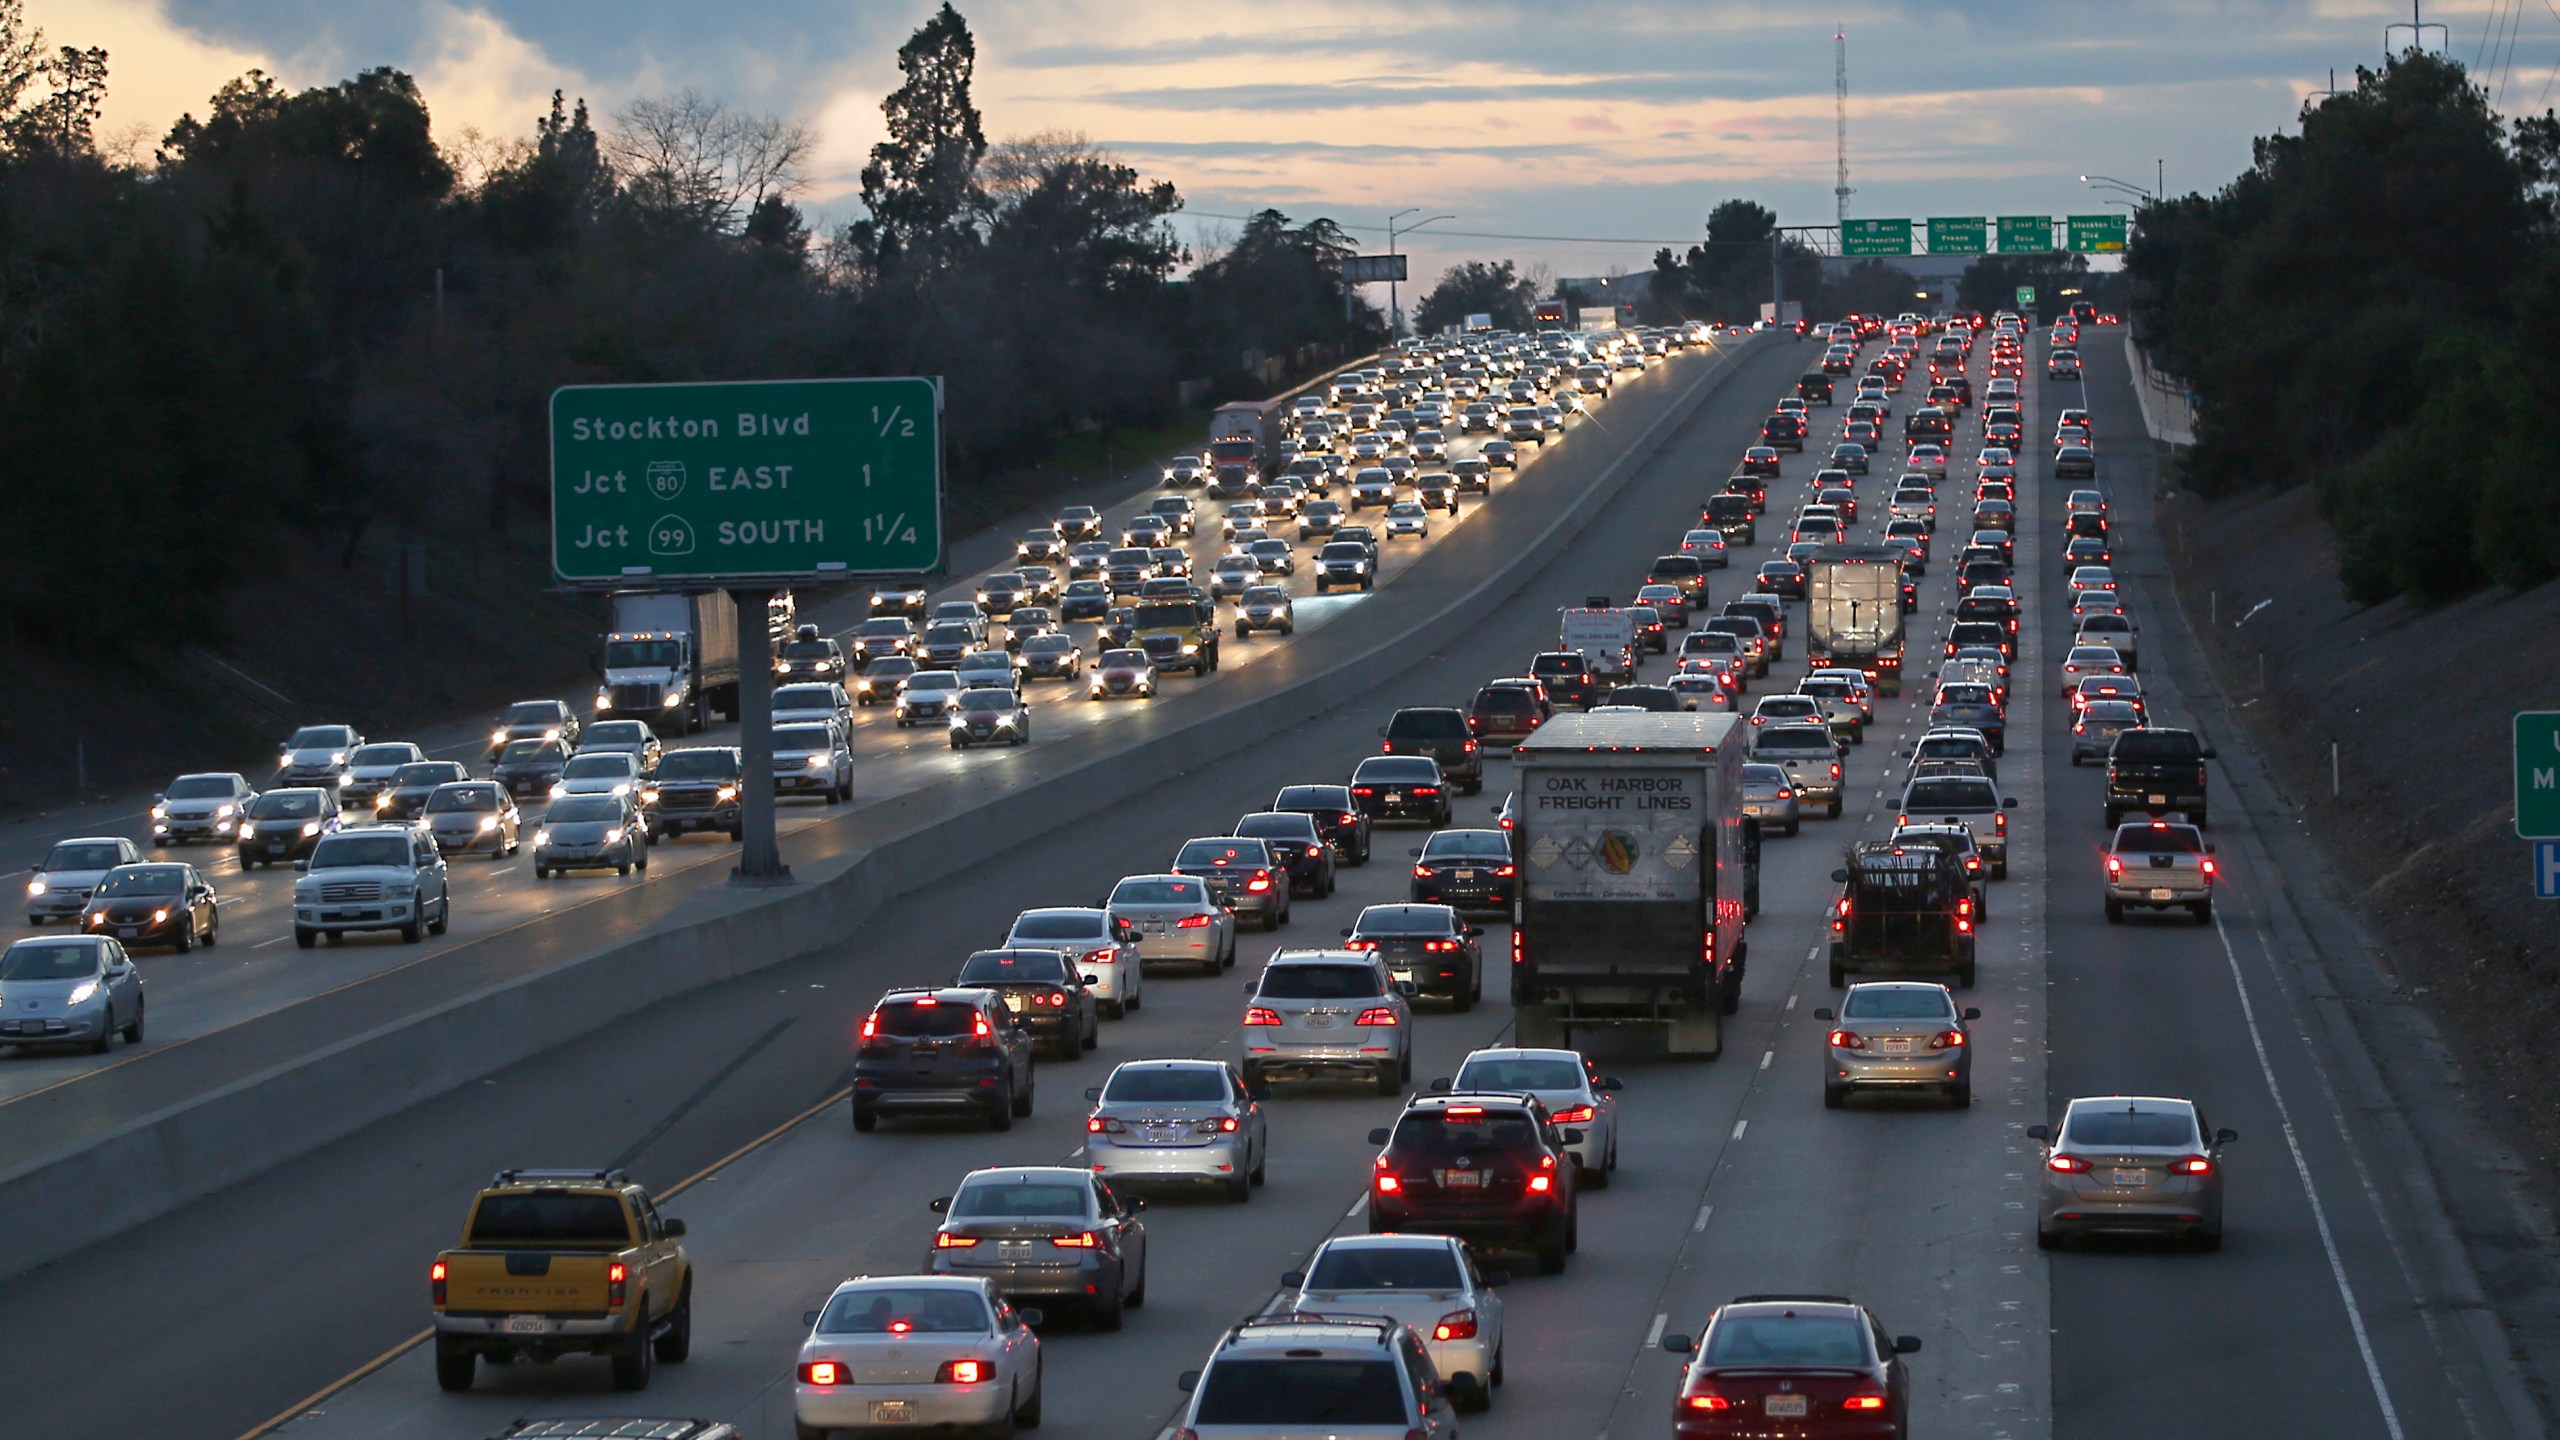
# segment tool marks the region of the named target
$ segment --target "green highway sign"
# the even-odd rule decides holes
[[[2016,303],[2021,307],[2029,307],[2034,305],[2036,300],[2036,292],[2033,286],[2021,286],[2016,288],[2015,293]]]
[[[1931,217],[1926,222],[1928,253],[1932,255],[1959,255],[1982,254],[1986,252],[1987,223],[1985,217]]]
[[[2560,712],[2520,712],[2513,717],[2514,796],[2514,820],[2517,836],[2526,839],[2560,838]]]
[[[2067,217],[2068,249],[2075,252],[2121,252],[2128,247],[2128,219],[2126,215],[2109,213],[2093,215],[2074,215]]]
[[[907,377],[683,384],[572,386],[553,391],[551,409],[554,574],[570,585],[717,586],[745,582],[785,584],[865,575],[927,573],[942,565],[940,383],[937,379]]]
[[[2048,253],[2053,250],[2053,222],[2051,216],[2003,216],[1996,219],[1998,249],[2003,254]]]
[[[1911,220],[1907,219],[1856,219],[1841,221],[1841,254],[1845,257],[1874,256],[1907,256],[1912,254]]]

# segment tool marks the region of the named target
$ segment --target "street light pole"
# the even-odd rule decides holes
[[[1400,335],[1402,324],[1398,285],[1392,277],[1393,270],[1390,266],[1390,321],[1389,338],[1391,342]],[[1411,207],[1388,216],[1387,227],[1389,242],[1388,254],[1391,260],[1396,256],[1397,221],[1406,215],[1411,215],[1423,207]],[[1454,215],[1442,214],[1402,227],[1402,232],[1407,234],[1441,220],[1456,219]]]
[[[2079,177],[2093,188],[2113,188],[2142,199],[2147,203],[2156,201],[2159,195],[2158,191],[2146,189],[2135,184],[2102,175],[2084,174]],[[2164,167],[2164,161],[2156,161],[2156,165]]]

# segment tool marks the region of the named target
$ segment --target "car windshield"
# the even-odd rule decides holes
[[[431,794],[424,808],[428,813],[487,812],[499,809],[502,792],[490,785],[456,784],[440,787]]]
[[[312,871],[343,867],[408,867],[411,855],[410,844],[406,835],[386,834],[382,835],[349,835],[323,839],[307,863]]]
[[[1457,710],[1401,710],[1391,720],[1387,734],[1389,740],[1465,740],[1469,734],[1465,716]]]
[[[1392,936],[1449,936],[1456,932],[1454,913],[1445,907],[1413,905],[1371,906],[1362,912],[1354,927],[1362,937]]]
[[[1947,684],[1940,687],[1938,704],[1951,704],[1983,705],[1993,703],[1989,687],[1976,684]]]
[[[2168,1148],[2192,1147],[2198,1138],[2192,1118],[2184,1114],[2121,1109],[2088,1109],[2074,1110],[2062,1142],[2072,1146]]]
[[[1081,1181],[1017,1178],[968,1180],[953,1198],[947,1212],[951,1218],[1013,1218],[1080,1219],[1086,1217],[1090,1187]]]
[[[881,1286],[842,1291],[833,1297],[819,1319],[816,1330],[820,1335],[963,1334],[984,1332],[992,1328],[985,1301],[978,1293],[953,1287]]]
[[[1869,1359],[1860,1321],[1847,1316],[1755,1315],[1722,1320],[1713,1326],[1702,1362],[1710,1366],[1805,1366],[1842,1367],[1866,1365]]]
[[[394,786],[400,788],[425,786],[467,778],[465,768],[454,762],[420,762],[402,766],[393,776]]]
[[[2171,761],[2192,761],[2199,758],[2200,748],[2192,735],[2178,732],[2154,732],[2132,731],[2119,736],[2115,743],[2114,759],[2142,762]]]
[[[1042,635],[1033,637],[1024,643],[1024,652],[1048,655],[1063,654],[1074,648],[1072,640],[1067,637],[1058,635]]]
[[[1205,888],[1200,882],[1188,879],[1146,878],[1125,880],[1112,891],[1109,903],[1115,907],[1126,905],[1178,905],[1198,908],[1205,897]]]
[[[235,791],[229,776],[194,776],[177,778],[165,791],[165,799],[188,799],[230,797]]]
[[[1270,840],[1289,840],[1306,841],[1316,838],[1312,819],[1304,814],[1271,812],[1244,816],[1232,832],[1240,837]]]
[[[583,731],[582,742],[586,748],[605,746],[626,746],[637,747],[643,745],[650,735],[644,722],[636,721],[601,722]]]
[[[1509,860],[1509,839],[1503,832],[1487,830],[1444,831],[1434,834],[1426,844],[1421,858],[1425,860],[1459,857]]]
[[[471,1246],[518,1245],[620,1246],[629,1240],[631,1228],[620,1197],[611,1193],[503,1193],[484,1196],[473,1211],[468,1242]]]
[[[121,847],[111,843],[68,843],[55,846],[39,868],[40,872],[107,870],[122,861]]]
[[[980,688],[963,691],[958,700],[959,709],[990,712],[1014,709],[1018,703],[1014,692],[1000,689]]]
[[[1103,1103],[1221,1103],[1229,1099],[1227,1084],[1220,1072],[1198,1067],[1175,1068],[1125,1068],[1114,1073],[1103,1092]]]
[[[801,710],[836,710],[840,708],[830,685],[798,685],[778,688],[773,694],[773,709],[777,712]]]
[[[1063,983],[1068,977],[1063,956],[1051,951],[1001,951],[975,953],[964,965],[957,983],[965,986],[1016,983]]]
[[[1396,1367],[1386,1359],[1277,1356],[1270,1358],[1225,1357],[1212,1364],[1201,1384],[1192,1423],[1199,1426],[1307,1427],[1321,1429],[1351,1426],[1405,1427],[1409,1418]]]
[[[1471,1060],[1462,1066],[1451,1087],[1460,1092],[1580,1091],[1586,1080],[1581,1065],[1567,1059],[1513,1057],[1496,1059]]]
[[[313,726],[297,729],[287,743],[288,748],[298,750],[343,748],[353,743],[354,737],[352,730],[345,726]]]
[[[95,893],[98,897],[177,894],[183,890],[185,873],[175,866],[149,866],[145,867],[127,867],[112,871],[102,880]]]
[[[1914,782],[1904,798],[1903,811],[1957,812],[1998,809],[1993,787],[1985,781],[1959,778],[1934,778]]]
[[[964,644],[974,638],[974,633],[968,622],[944,622],[929,626],[923,637],[928,644]]]
[[[1122,648],[1104,651],[1097,663],[1107,669],[1136,669],[1146,667],[1149,663],[1143,650]]]
[[[1258,841],[1208,839],[1186,842],[1178,853],[1174,863],[1177,869],[1258,867],[1266,864],[1267,852]]]
[[[254,819],[316,818],[323,813],[324,799],[318,792],[298,790],[266,793],[251,802],[245,814]]]
[[[672,668],[680,666],[684,646],[676,640],[617,640],[608,643],[605,660],[607,669]]]
[[[350,754],[350,764],[358,766],[395,765],[416,759],[415,748],[407,744],[385,744],[360,747]]]
[[[1355,779],[1362,782],[1422,784],[1434,783],[1440,778],[1437,763],[1427,758],[1373,757],[1358,766]]]
[[[1106,917],[1100,911],[1062,911],[1058,912],[1029,912],[1019,917],[1012,928],[1010,938],[1015,941],[1034,940],[1071,940],[1092,944],[1104,938],[1109,929]]]
[[[790,726],[777,729],[774,734],[774,747],[777,752],[822,752],[831,749],[830,733],[825,726]]]
[[[562,753],[555,742],[535,739],[521,739],[509,743],[501,755],[499,764],[559,757]]]
[[[552,724],[559,720],[559,712],[556,706],[549,702],[523,702],[509,707],[504,716],[502,723],[511,726],[517,725]]]
[[[28,982],[88,978],[100,970],[102,946],[95,941],[81,940],[67,942],[38,940],[13,943],[0,958],[0,982]]]
[[[635,772],[634,757],[626,752],[598,752],[573,757],[563,769],[563,778],[570,780],[629,776]]]
[[[1465,1283],[1456,1254],[1445,1245],[1404,1245],[1390,1246],[1363,1245],[1329,1247],[1318,1259],[1304,1283],[1307,1290],[1386,1290],[1443,1291],[1461,1289]]]
[[[579,823],[612,823],[621,815],[621,802],[614,796],[571,796],[552,803],[545,815],[545,824],[552,825]]]
[[[870,638],[875,637],[892,638],[903,637],[913,633],[907,621],[897,618],[878,618],[864,621],[854,632],[857,638]]]
[[[1767,752],[1803,751],[1827,755],[1836,753],[1836,746],[1827,730],[1808,727],[1777,727],[1762,731],[1755,740],[1753,748]]]
[[[2138,824],[2121,827],[2116,834],[2115,849],[2120,852],[2176,853],[2192,854],[2203,853],[2203,844],[2199,832],[2189,826],[2162,824],[2147,825]]]
[[[1263,998],[1327,1000],[1365,999],[1379,996],[1383,989],[1375,971],[1366,965],[1292,964],[1270,966],[1264,973],[1257,993]]]
[[[734,775],[738,767],[737,757],[724,750],[674,751],[663,756],[658,774],[661,782],[673,781],[728,778]]]
[[[905,688],[911,694],[934,691],[958,691],[962,688],[959,675],[954,671],[920,671],[910,677]]]
[[[1403,1155],[1450,1155],[1491,1150],[1518,1150],[1533,1146],[1537,1140],[1531,1117],[1520,1110],[1463,1104],[1409,1112],[1397,1123],[1390,1147]]]
[[[1861,987],[1851,992],[1844,1001],[1841,1012],[1844,1019],[1939,1020],[1952,1018],[1954,1012],[1944,991],[1927,988],[1926,987]]]

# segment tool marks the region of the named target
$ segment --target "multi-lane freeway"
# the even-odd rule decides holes
[[[1880,702],[1870,744],[1850,750],[1845,813],[1768,844],[1744,996],[1718,1062],[1673,1062],[1593,1043],[1603,1070],[1622,1079],[1622,1171],[1585,1202],[1581,1247],[1564,1274],[1508,1287],[1508,1380],[1469,1436],[1666,1435],[1682,1370],[1659,1344],[1742,1292],[1852,1295],[1925,1346],[1911,1361],[1914,1435],[2502,1437],[2547,1433],[2531,1378],[2552,1296],[2507,1259],[2537,1243],[2440,1090],[2421,1029],[2363,1026],[2344,1011],[2383,990],[2351,930],[2317,905],[2322,874],[2196,661],[2147,535],[2150,461],[2121,360],[2093,342],[2089,378],[2060,396],[2030,363],[2017,519],[2022,627],[2001,781],[2020,802],[1981,948],[1974,1106],[1821,1103],[1823,932],[1841,846],[1891,828],[1903,739],[1927,722],[1928,685]],[[1021,907],[1084,902],[1302,781],[1339,782],[1398,705],[1457,704],[1555,642],[1558,609],[1627,590],[1688,527],[1815,348],[1769,342],[1660,367],[1347,615],[1372,628],[1513,558],[1661,416],[1668,434],[1565,543],[1546,543],[1516,588],[1341,678],[1321,705],[1255,717],[1252,744],[1118,795],[1098,819],[969,856],[840,943],[584,1036],[62,1262],[0,1282],[0,1349],[48,1384],[12,1393],[13,1430],[183,1437],[480,1437],[518,1415],[619,1413],[727,1417],[755,1438],[788,1435],[799,1318],[844,1275],[917,1269],[934,1223],[926,1203],[980,1165],[1079,1163],[1085,1088],[1131,1057],[1238,1055],[1242,999],[1231,979],[1162,977],[1084,1060],[1042,1063],[1039,1109],[1009,1133],[909,1125],[857,1136],[844,1121],[850,1035],[884,987],[942,981]],[[593,1361],[487,1370],[470,1394],[440,1393],[423,1347],[427,1265],[491,1170],[514,1164],[625,1165],[686,1219],[699,1277],[691,1361],[622,1396]],[[1270,1100],[1270,1181],[1246,1207],[1167,1196],[1150,1207],[1150,1302],[1113,1335],[1064,1320],[1048,1326],[1046,1431],[1067,1436],[1153,1437],[1181,1403],[1174,1381],[1329,1235],[1358,1230],[1373,1145],[1399,1100],[1309,1085]],[[2061,596],[2060,493],[2042,467],[2055,410],[2091,409],[2154,717],[2214,734],[2222,889],[2214,925],[2103,922],[2098,776],[2074,767],[2050,677],[2072,632]],[[2227,1154],[2228,1238],[2219,1253],[2114,1243],[2046,1254],[2033,1240],[2037,1148],[2023,1133],[2076,1095],[2186,1095],[2242,1136]],[[589,903],[489,875],[449,944],[548,956],[657,915],[642,899],[725,874],[725,849]],[[245,926],[199,964],[207,1017],[289,1015],[314,978]],[[1247,935],[1235,977],[1349,924],[1361,905],[1405,898],[1404,831],[1381,831],[1378,858],[1276,935]],[[936,801],[957,804],[1042,755],[980,757],[895,735],[864,737],[885,785],[961,780]],[[118,1071],[33,1055],[0,1067],[62,1127],[153,1097],[81,1094]],[[1438,1076],[1509,1029],[1492,986],[1472,1014],[1425,1007],[1415,1075]],[[1219,684],[1276,683],[1327,643],[1308,601],[1300,635]],[[1786,460],[1757,551],[1776,552],[1825,442]],[[1913,652],[1930,654],[1958,596],[1946,563],[1921,582]],[[1459,824],[1488,822],[1510,770],[1499,756]],[[1940,502],[1971,496],[1967,413]],[[386,946],[363,964],[434,966],[444,950]],[[1892,466],[1878,465],[1857,530],[1875,535]],[[1709,581],[1717,603],[1746,588],[1755,551]],[[1803,662],[1794,648],[1760,690],[1784,689]],[[851,842],[821,826],[797,838],[807,851]]]

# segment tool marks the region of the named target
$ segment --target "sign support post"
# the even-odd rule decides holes
[[[758,642],[751,658],[745,649],[750,636],[760,641],[768,633],[770,608],[775,590],[748,588],[728,592],[736,608],[741,657],[738,710],[742,759],[742,846],[739,862],[732,874],[733,883],[767,885],[789,883],[793,877],[779,854],[774,766],[773,701],[773,662],[768,646]]]

